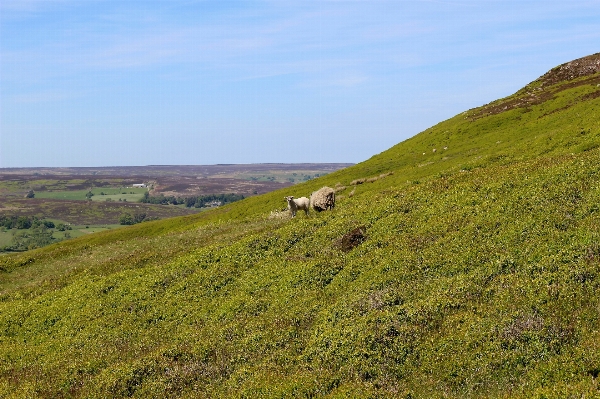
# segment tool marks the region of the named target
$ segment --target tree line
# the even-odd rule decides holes
[[[10,244],[6,245],[0,249],[0,251],[23,251],[32,249],[42,247],[57,241],[53,234],[53,228],[60,231],[71,230],[70,226],[63,223],[56,224],[52,221],[39,218],[35,216],[18,216],[14,215],[10,216],[0,215],[0,229],[4,231],[12,229],[16,230],[13,234]],[[64,237],[69,238],[71,233],[65,232]]]
[[[139,202],[146,203],[167,205],[171,204],[174,205],[184,205],[189,208],[201,208],[213,205],[218,206],[244,199],[244,195],[238,194],[216,194],[196,196],[186,197],[164,196],[163,194],[156,196],[151,196],[147,191]]]

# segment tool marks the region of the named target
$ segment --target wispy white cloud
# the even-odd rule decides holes
[[[397,65],[399,51],[397,41],[410,39],[433,32],[434,28],[421,22],[397,22],[386,16],[385,7],[397,3],[392,1],[371,3],[361,1],[341,3],[333,1],[300,3],[283,1],[276,1],[267,6],[268,2],[258,2],[256,9],[235,2],[210,14],[210,19],[200,12],[197,18],[190,18],[181,22],[173,19],[168,12],[163,15],[158,10],[168,6],[170,2],[158,2],[158,8],[136,7],[137,2],[129,3],[128,7],[104,7],[105,11],[76,19],[79,13],[66,24],[57,24],[53,33],[58,39],[45,45],[23,48],[12,55],[11,61],[21,79],[26,70],[33,78],[45,76],[51,78],[104,70],[127,73],[150,68],[163,68],[181,65],[196,65],[199,69],[213,71],[221,76],[229,74],[228,81],[251,79],[259,77],[299,74],[307,81],[306,88],[318,83],[348,87],[361,84],[385,64]],[[28,0],[31,8],[42,7],[43,0]],[[180,9],[185,9],[186,2],[174,2]],[[422,62],[416,56],[411,58],[410,64]],[[215,4],[210,2],[191,2],[196,5]],[[59,4],[70,0],[49,0]],[[17,64],[27,64],[23,69]],[[352,70],[351,76],[344,72]]]

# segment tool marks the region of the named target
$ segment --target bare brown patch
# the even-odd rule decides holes
[[[345,252],[349,252],[351,250],[364,242],[368,238],[366,234],[366,228],[364,225],[355,228],[343,236],[335,242],[335,246]]]

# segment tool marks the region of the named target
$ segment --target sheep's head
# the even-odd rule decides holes
[[[294,197],[292,196],[287,196],[283,198],[288,202],[288,203],[294,199]]]

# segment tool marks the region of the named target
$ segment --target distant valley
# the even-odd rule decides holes
[[[65,239],[114,228],[143,221],[188,215],[240,199],[269,192],[313,179],[352,165],[341,163],[320,164],[316,163],[290,164],[187,165],[106,167],[0,168],[0,250],[30,249]],[[16,232],[26,236],[26,242],[16,245],[15,237]],[[57,226],[33,234],[32,227]],[[41,242],[34,237],[41,234],[44,238]]]

